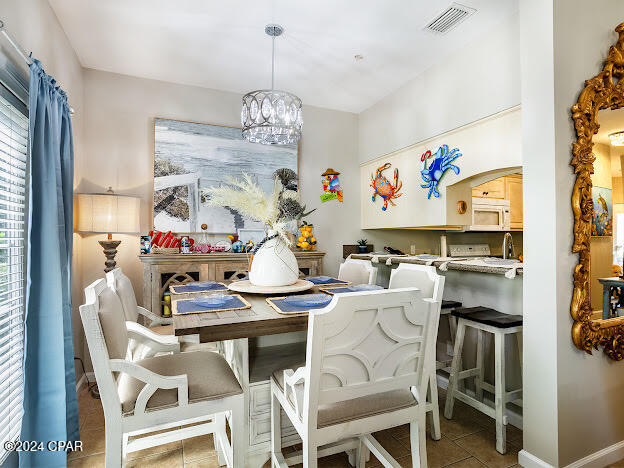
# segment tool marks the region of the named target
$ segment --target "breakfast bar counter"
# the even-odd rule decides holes
[[[428,260],[416,258],[416,256],[361,254],[353,254],[350,258],[357,259],[370,260],[374,263],[380,263],[390,265],[396,265],[402,263],[407,263],[425,265],[432,265],[439,268],[443,265],[447,265],[441,270],[472,271],[470,272],[497,274],[504,275],[511,269],[509,268],[495,265],[467,264],[471,262],[461,262],[458,260],[447,259],[443,260]],[[523,275],[523,266],[516,269],[516,275]]]

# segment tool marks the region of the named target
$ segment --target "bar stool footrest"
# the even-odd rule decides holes
[[[457,380],[463,380],[468,378],[475,377],[479,375],[480,369],[478,368],[473,368],[471,369],[465,370],[458,372],[457,376]]]
[[[472,407],[492,418],[496,420],[496,414],[495,409],[489,406],[484,403],[479,401],[475,398],[470,396],[465,393],[456,391],[455,394],[455,398]],[[507,416],[503,416],[503,424],[507,426]]]

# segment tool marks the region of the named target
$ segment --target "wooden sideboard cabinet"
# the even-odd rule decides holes
[[[169,285],[193,281],[204,281],[211,280],[216,281],[235,280],[247,276],[249,261],[247,254],[231,253],[213,253],[207,254],[147,254],[138,256],[143,265],[143,307],[156,313],[162,313],[162,298],[164,293],[169,290]],[[322,274],[322,263],[325,253],[316,251],[297,251],[293,253],[297,259],[301,276],[314,276]]]

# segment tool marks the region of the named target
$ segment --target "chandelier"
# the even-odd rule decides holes
[[[614,146],[624,146],[624,131],[620,131],[620,132],[613,133],[608,135],[611,141],[611,145]]]
[[[296,96],[288,92],[274,89],[275,38],[283,34],[283,28],[275,23],[265,26],[265,33],[272,37],[272,77],[270,90],[258,90],[250,92],[243,96],[241,113],[242,133],[243,137],[250,142],[279,145],[296,144],[301,137],[302,126],[303,122],[302,115],[302,101]]]

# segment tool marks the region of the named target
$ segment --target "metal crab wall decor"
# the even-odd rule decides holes
[[[446,171],[450,169],[456,174],[460,174],[460,168],[450,163],[462,155],[457,147],[450,152],[448,145],[444,144],[437,151],[433,156],[433,161],[427,168],[427,159],[431,158],[433,154],[429,151],[422,155],[423,167],[421,174],[422,178],[426,184],[421,185],[422,188],[429,188],[428,199],[433,195],[437,198],[441,195],[437,189],[438,184]]]
[[[371,186],[374,192],[372,196],[372,200],[374,203],[377,195],[379,195],[385,203],[381,210],[386,211],[389,202],[392,206],[396,206],[392,200],[401,196],[402,194],[398,193],[402,186],[402,182],[399,181],[399,172],[396,167],[394,171],[394,185],[392,185],[388,179],[382,175],[383,171],[391,167],[391,163],[385,163],[385,164],[377,168],[375,175],[371,175]]]

